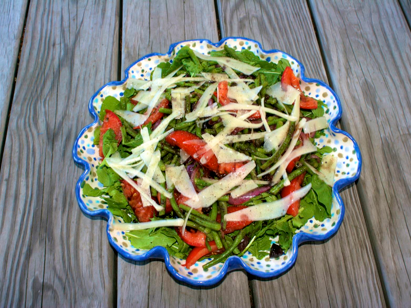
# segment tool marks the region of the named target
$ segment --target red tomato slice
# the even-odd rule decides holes
[[[301,91],[299,80],[294,74],[293,70],[290,67],[286,67],[286,68],[283,73],[281,80],[281,85],[283,90],[285,91],[287,90],[287,86],[289,85],[300,91]]]
[[[151,122],[153,124],[160,120],[164,115],[164,113],[159,112],[160,107],[161,108],[165,108],[169,107],[169,102],[165,97],[159,104],[157,107],[153,108],[153,109],[150,116],[147,119],[142,125],[134,127],[134,129],[138,129],[142,127],[144,125],[146,125]]]
[[[172,211],[172,208],[170,200],[167,197],[166,201],[165,212],[168,213]],[[160,205],[161,201],[161,195],[158,191],[157,196],[157,201]]]
[[[151,220],[155,215],[156,211],[154,207],[150,206],[144,207],[139,192],[132,187],[129,183],[124,180],[121,180],[121,185],[123,189],[123,193],[124,195],[127,199],[130,205],[139,221],[140,222],[150,222]]]
[[[206,247],[206,234],[200,231],[195,231],[191,232],[186,229],[183,235],[182,231],[182,227],[177,227],[177,232],[181,239],[186,243],[191,246],[198,247]]]
[[[314,98],[307,96],[306,96],[302,93],[301,92],[300,99],[300,108],[305,109],[317,109],[318,107],[318,102]]]
[[[305,171],[304,173],[292,180],[290,185],[283,188],[281,192],[281,197],[283,198],[289,195],[299,189],[300,189],[305,176]],[[297,201],[290,205],[287,211],[287,214],[289,214],[295,217],[298,213],[299,208],[300,204],[300,201]]]
[[[218,247],[216,245],[214,241],[208,242],[211,248],[210,252],[207,247],[201,248],[203,247],[196,247],[192,249],[187,258],[184,266],[189,269],[192,265],[193,265],[201,258],[213,252],[217,252],[218,251]]]
[[[222,230],[224,234],[228,234],[233,232],[237,230],[240,230],[252,223],[252,221],[248,220],[244,220],[242,221],[227,221],[226,224],[226,229]],[[238,205],[240,206],[231,206],[227,207],[227,213],[230,213],[238,211],[247,207],[248,206],[244,206]],[[217,216],[217,221],[221,223],[221,216],[219,213]]]
[[[106,115],[105,115],[103,123],[100,129],[100,130],[99,153],[100,157],[104,158],[103,151],[103,137],[105,133],[106,133],[108,129],[112,129],[114,132],[116,137],[115,137],[118,142],[118,144],[121,142],[122,138],[121,128],[122,124],[121,121],[115,113],[109,110],[106,110]]]
[[[222,106],[226,105],[230,103],[230,101],[227,95],[228,93],[228,82],[226,81],[221,81],[218,85],[218,101]]]

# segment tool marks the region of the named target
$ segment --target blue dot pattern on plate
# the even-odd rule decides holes
[[[355,176],[358,171],[359,163],[352,140],[343,134],[327,131],[325,136],[315,140],[318,147],[329,146],[334,150],[333,154],[338,159],[335,181]],[[212,50],[221,50],[224,46],[216,47],[205,41],[196,40],[179,43],[175,46],[174,51],[166,55],[152,55],[143,59],[129,68],[129,77],[149,80],[151,70],[160,63],[171,60],[178,50],[187,45],[201,53],[207,54]],[[102,184],[98,182],[96,170],[99,161],[98,146],[93,145],[93,134],[97,125],[93,125],[80,136],[77,151],[79,157],[90,164],[90,172],[84,181],[93,187],[102,187]],[[170,264],[181,276],[196,282],[209,280],[219,275],[223,267],[221,263],[204,272],[202,267],[208,260],[199,261],[189,269],[184,267],[185,261],[174,257],[170,257]],[[289,60],[296,75],[300,78],[301,70],[300,65],[287,55],[279,51],[272,53],[265,53],[255,42],[244,39],[226,39],[225,44],[237,50],[245,48],[260,55],[265,60],[277,63],[282,58]],[[302,81],[301,88],[306,95],[322,100],[328,106],[325,110],[325,116],[329,122],[338,115],[340,111],[336,99],[328,89],[314,82],[308,82]],[[290,249],[286,254],[277,259],[271,259],[267,257],[259,260],[248,252],[240,259],[252,270],[267,273],[276,271],[289,265],[293,256],[293,249]],[[296,233],[325,234],[337,227],[341,214],[341,207],[334,194],[332,213],[332,217],[322,222],[312,219]],[[108,235],[111,243],[124,255],[143,255],[148,251],[136,249],[122,232],[113,230],[110,225]],[[94,110],[98,112],[105,97],[112,96],[119,98],[123,95],[126,86],[125,81],[123,84],[114,86],[110,85],[103,87],[94,97],[92,102]],[[107,205],[98,197],[85,197],[80,189],[80,196],[89,211],[95,211],[106,209]],[[116,221],[122,222],[120,217],[115,217]]]

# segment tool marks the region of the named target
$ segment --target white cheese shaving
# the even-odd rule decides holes
[[[267,152],[271,152],[273,149],[277,151],[280,145],[285,139],[287,135],[289,129],[290,123],[291,122],[287,121],[286,124],[275,130],[265,134],[264,139],[264,148]]]
[[[292,105],[299,96],[300,98],[300,91],[289,85],[287,85],[287,89],[285,92],[282,88],[281,82],[278,82],[267,89],[266,94],[267,94],[277,99],[279,103],[290,105]]]
[[[244,105],[235,103],[231,103],[229,104],[221,107],[218,109],[222,111],[227,110],[263,110],[267,113],[272,114],[274,114],[290,121],[297,121],[298,117],[291,115],[291,116],[278,111],[270,108],[258,106],[256,105]]]
[[[142,79],[129,78],[127,81],[126,85],[128,89],[132,88],[136,90],[146,90],[150,87],[151,83],[151,81],[141,80]]]
[[[260,132],[258,133],[246,134],[230,135],[226,136],[222,142],[224,144],[225,144],[248,141],[258,139],[264,138],[267,133],[265,132]]]
[[[202,113],[206,107],[209,100],[212,96],[214,92],[218,85],[219,84],[214,83],[209,86],[204,92],[199,101],[195,109],[191,112],[186,115],[186,121],[189,122],[193,121],[199,117]]]
[[[114,113],[120,116],[135,126],[139,126],[141,125],[147,120],[148,116],[143,114],[136,113],[131,111],[121,110],[115,110]]]
[[[258,177],[261,177],[273,171],[283,164],[285,160],[286,160],[293,150],[297,142],[301,132],[302,128],[306,122],[306,120],[302,119],[298,124],[296,128],[289,146],[286,151],[276,164],[264,172],[258,175]]]
[[[228,98],[236,100],[239,104],[245,104],[249,105],[253,103],[258,97],[258,94],[262,88],[262,86],[257,87],[253,89],[249,89],[247,85],[248,90],[244,92],[244,88],[239,86],[232,86],[228,88],[227,96]]]
[[[246,75],[250,75],[261,68],[257,67],[255,67],[245,63],[232,58],[226,57],[217,57],[207,56],[200,53],[194,50],[195,55],[199,58],[203,60],[210,61],[215,61],[219,63],[220,65],[227,66],[238,71],[243,73]]]
[[[247,122],[239,117],[235,117],[228,114],[221,116],[223,123],[226,127],[230,126],[238,128],[259,128],[264,124],[262,123],[253,123]],[[254,112],[253,110],[246,115],[250,116],[255,113]]]
[[[272,184],[276,184],[279,180],[285,171],[288,165],[291,161],[297,157],[310,153],[315,152],[317,149],[309,140],[308,138],[304,140],[304,145],[292,151],[286,158],[277,171],[272,180]]]
[[[270,132],[271,130],[266,119],[266,113],[264,109],[265,105],[264,107],[264,98],[261,99],[261,103],[262,109],[261,107],[260,113],[261,119],[267,132]]]
[[[120,223],[116,222],[113,218],[113,222],[112,226],[114,230],[121,231],[128,231],[141,230],[154,228],[165,227],[176,227],[183,226],[184,222],[184,220],[180,218],[176,218],[178,219],[157,220],[149,222],[137,223]]]
[[[286,197],[276,201],[272,202],[263,203],[253,206],[248,207],[238,211],[225,215],[226,221],[240,221],[249,220],[254,221],[269,220],[277,218],[285,215],[290,205],[304,197],[308,193],[311,188],[311,183],[292,193]]]
[[[173,183],[175,187],[180,193],[194,202],[198,202],[199,198],[191,181],[186,169],[183,164],[182,166],[166,166],[166,176],[168,183]]]
[[[258,186],[254,181],[250,180],[248,181],[244,181],[239,187],[232,191],[231,192],[231,197],[236,198],[243,195],[248,192],[256,188],[258,188]]]
[[[201,191],[198,195],[199,201],[195,202],[191,200],[187,200],[186,204],[194,208],[207,207],[211,206],[215,202],[221,197],[226,194],[234,187],[239,185],[250,172],[254,169],[256,165],[254,161],[250,161],[250,162],[237,169],[236,171],[229,174],[217,182],[209,186]]]
[[[182,94],[174,91],[171,91],[171,97],[172,107],[172,111],[178,113],[179,115],[175,118],[178,119],[182,118],[185,112],[185,102],[184,98]]]
[[[320,117],[309,121],[304,125],[303,130],[306,134],[320,130],[328,127],[327,119],[324,117]]]
[[[186,153],[183,149],[180,149],[180,162],[181,164],[185,163],[190,156],[190,155]]]
[[[202,135],[202,136],[204,140],[215,155],[217,157],[218,163],[242,162],[251,160],[251,157],[222,145],[221,142],[215,145],[213,145],[213,140],[215,137],[207,133]]]
[[[242,185],[244,183],[251,181],[252,181],[256,184],[261,185],[271,184],[270,183],[269,181],[257,180],[243,180],[240,185]],[[200,178],[204,181],[208,183],[214,184],[215,183],[219,181],[215,179],[205,178]]]

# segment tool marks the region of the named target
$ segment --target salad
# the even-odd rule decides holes
[[[332,193],[336,160],[329,146],[318,148],[313,140],[324,135],[328,125],[323,111],[328,107],[321,101],[305,95],[300,87],[300,81],[285,58],[276,63],[265,61],[247,49],[237,51],[225,45],[223,50],[204,55],[186,46],[180,49],[171,61],[158,64],[151,74],[150,80],[128,78],[123,96],[119,99],[109,96],[104,98],[99,114],[101,124],[94,132],[94,142],[101,158],[97,171],[98,181],[105,187],[93,188],[88,184],[83,185],[82,195],[101,198],[109,211],[123,222],[114,222],[114,228],[122,230],[135,248],[148,249],[163,245],[171,255],[185,260],[185,267],[189,268],[203,258],[212,259],[203,266],[204,271],[233,255],[242,256],[248,251],[259,260],[266,257],[277,258],[290,250],[294,234],[312,218],[321,221],[331,217]]]

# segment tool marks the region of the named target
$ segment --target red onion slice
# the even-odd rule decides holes
[[[232,205],[240,205],[246,202],[252,198],[261,194],[267,191],[272,187],[269,186],[263,186],[250,191],[236,198],[232,198],[230,195],[228,203]]]

